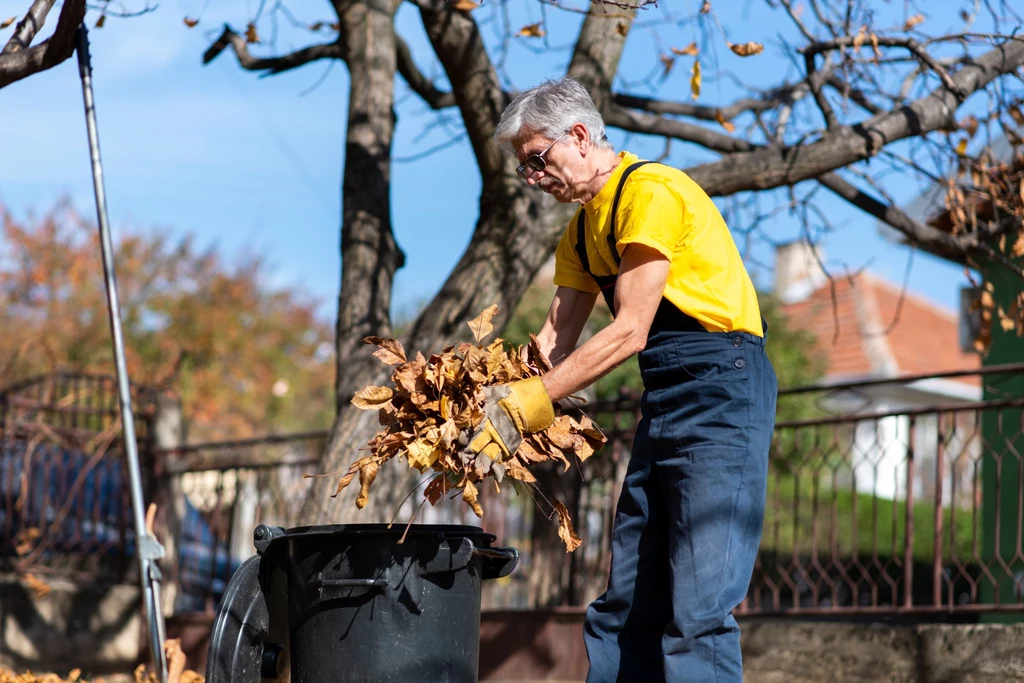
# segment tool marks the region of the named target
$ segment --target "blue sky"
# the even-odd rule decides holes
[[[320,299],[325,317],[333,317],[339,279],[339,214],[347,84],[345,65],[320,63],[268,79],[241,70],[230,52],[204,67],[200,57],[228,20],[239,31],[257,3],[233,3],[229,8],[182,0],[170,0],[143,17],[107,20],[104,28],[90,30],[99,128],[110,215],[115,231],[194,233],[202,245],[216,245],[227,258],[246,251],[267,256],[275,283],[300,287]],[[77,67],[73,61],[0,90],[0,201],[20,217],[43,212],[63,195],[69,195],[80,212],[93,216],[92,187]],[[436,292],[470,238],[476,217],[480,182],[468,143],[463,140],[425,158],[394,164],[392,206],[397,239],[407,255],[407,266],[396,276],[395,313],[407,315]],[[795,73],[777,47],[779,34],[793,36],[792,26],[758,0],[714,3],[732,42],[760,41],[767,45],[765,54],[744,60],[732,55],[715,35],[704,39],[694,26],[653,29],[654,13],[643,13],[628,41],[620,73],[638,81],[655,67],[659,53],[694,40],[714,44],[719,66],[764,89]],[[909,252],[879,237],[875,222],[838,200],[825,199],[820,206],[840,228],[823,239],[830,267],[864,267],[900,283]],[[506,64],[507,87],[523,88],[564,72],[579,16],[548,8],[550,53],[538,54],[539,40],[514,39]],[[401,160],[447,141],[445,127],[429,128],[436,119],[399,79],[395,157]],[[962,269],[920,253],[914,257],[910,289],[952,309],[964,280]],[[780,216],[751,247],[748,265],[758,284],[770,285],[771,241],[794,239],[799,225]],[[425,72],[440,74],[413,7],[402,7],[397,25]],[[728,103],[742,92],[706,63],[702,104]],[[288,51],[328,37],[291,29],[282,21],[275,45],[253,48],[257,55]],[[682,58],[658,90],[660,97],[688,99],[689,62]],[[659,156],[664,141],[612,132],[612,141],[644,156]],[[288,3],[293,15],[306,22],[329,19],[329,5],[319,0]],[[668,161],[682,167],[713,157],[689,145],[675,143]],[[510,2],[512,28],[541,19],[539,4]],[[476,12],[494,43],[502,13],[485,7]],[[892,177],[886,188],[899,199],[913,198],[918,189],[911,182]],[[0,0],[5,16],[23,11],[29,0]],[[928,21],[952,26],[958,7],[950,7]],[[904,3],[878,3],[899,22]],[[673,0],[673,11],[691,10],[695,0]],[[184,16],[201,18],[197,28],[185,28]],[[633,83],[630,92],[653,92],[640,83]],[[263,20],[259,31],[269,37],[271,24]],[[0,32],[2,42],[10,36],[10,28]]]

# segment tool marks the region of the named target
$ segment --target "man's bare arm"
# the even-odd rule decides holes
[[[558,287],[549,310],[545,323],[537,336],[542,353],[553,365],[557,365],[573,351],[599,295],[566,287]]]
[[[613,322],[596,334],[579,348],[569,354],[550,372],[541,377],[552,401],[557,401],[588,386],[644,348],[649,330],[662,298],[670,267],[670,261],[658,251],[640,244],[629,244],[624,252],[616,287],[616,316]]]

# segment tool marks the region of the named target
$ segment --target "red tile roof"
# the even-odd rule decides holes
[[[979,368],[980,360],[977,354],[960,352],[957,315],[953,312],[943,309],[907,291],[899,304],[901,288],[868,273],[861,273],[852,279],[838,278],[814,291],[805,299],[785,305],[783,309],[790,322],[814,334],[817,340],[816,351],[827,358],[825,377],[833,380],[931,373]],[[980,377],[963,377],[954,380],[973,386],[980,386]]]

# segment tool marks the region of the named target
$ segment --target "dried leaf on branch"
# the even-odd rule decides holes
[[[485,345],[481,342],[493,332],[492,321],[498,309],[493,304],[468,324],[475,343],[458,342],[427,358],[419,352],[409,361],[401,344],[395,340],[369,336],[362,341],[379,347],[374,356],[392,367],[391,386],[366,386],[351,399],[354,406],[366,410],[377,410],[382,429],[367,443],[370,454],[357,460],[342,474],[335,497],[359,476],[360,490],[355,506],[362,509],[369,501],[370,489],[381,466],[397,457],[422,473],[434,473],[423,494],[432,505],[458,493],[479,517],[484,515],[478,496],[485,478],[490,477],[498,491],[505,477],[529,485],[537,481],[529,469],[530,464],[558,460],[567,471],[573,457],[583,462],[606,442],[606,437],[588,417],[561,414],[547,430],[526,436],[517,452],[501,461],[493,461],[485,455],[460,452],[459,438],[479,425],[484,418],[484,386],[503,384],[539,375],[551,369],[535,338],[527,346],[507,347],[500,337]],[[560,534],[569,552],[580,544],[563,505],[554,502],[560,519]]]

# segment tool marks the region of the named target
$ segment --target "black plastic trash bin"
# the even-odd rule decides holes
[[[327,525],[287,529],[259,525],[253,534],[258,555],[247,560],[230,580],[211,635],[206,679],[208,683],[248,683],[269,680],[296,683],[475,683],[478,673],[481,581],[508,575],[519,561],[517,549],[490,547],[495,537],[474,526],[438,525],[412,525],[402,543],[398,543],[407,527],[396,524],[389,529],[387,525]]]

